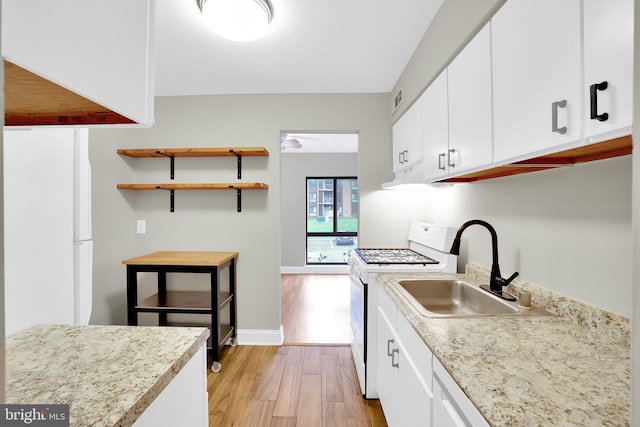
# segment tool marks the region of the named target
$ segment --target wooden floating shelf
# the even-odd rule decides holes
[[[136,158],[167,157],[211,157],[234,156],[268,156],[270,152],[264,147],[208,147],[206,148],[167,148],[157,149],[153,148],[147,149],[118,149],[117,152],[120,155]]]
[[[268,189],[268,184],[259,182],[248,182],[244,183],[210,183],[188,184],[117,184],[117,188],[121,190],[139,190],[143,191],[154,190],[170,190],[170,212],[175,212],[175,199],[174,190],[236,190],[237,194],[237,212],[241,212],[241,196],[242,190],[264,190]]]
[[[266,183],[256,182],[249,182],[247,183],[211,183],[189,184],[117,184],[117,189],[128,190],[156,190],[160,189],[167,190],[250,190],[261,190],[268,189],[268,185]]]
[[[170,178],[174,180],[175,170],[175,157],[237,157],[237,178],[241,179],[242,164],[241,159],[246,156],[268,156],[270,152],[264,147],[239,147],[165,148],[130,149],[118,149],[117,153],[122,156],[126,156],[134,158],[170,158]],[[178,184],[174,183],[152,184],[117,184],[117,188],[123,190],[170,190],[170,211],[174,213],[174,190],[237,190],[237,211],[241,213],[241,190],[267,190],[269,185],[259,182],[238,182],[236,183],[198,183]]]
[[[117,149],[118,155],[136,158],[170,158],[170,178],[174,180],[175,170],[175,158],[180,157],[186,158],[189,157],[236,157],[237,161],[237,178],[241,180],[242,162],[242,157],[247,157],[268,156],[270,152],[264,147],[257,146],[255,147],[208,147],[196,148],[192,147],[180,148],[159,148],[137,149]]]
[[[619,138],[575,148],[506,165],[496,167],[460,176],[444,179],[438,182],[462,183],[466,183],[526,173],[545,170],[582,163],[633,154],[632,136],[625,136]]]

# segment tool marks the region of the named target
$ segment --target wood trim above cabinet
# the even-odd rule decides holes
[[[633,149],[632,138],[630,135],[598,143],[592,144],[529,159],[480,171],[445,179],[438,182],[461,183],[466,183],[514,175],[545,170],[576,164],[622,156],[631,154]]]
[[[134,124],[134,121],[90,100],[8,61],[4,61],[5,85],[5,126],[74,125]]]

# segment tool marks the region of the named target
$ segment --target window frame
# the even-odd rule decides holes
[[[310,262],[308,257],[309,251],[309,237],[353,237],[357,239],[358,235],[358,231],[338,231],[338,209],[337,182],[340,180],[349,180],[356,182],[357,200],[357,209],[358,229],[359,227],[359,187],[357,184],[358,179],[357,176],[307,176],[305,179],[305,257],[307,265],[343,265],[347,262],[324,262],[320,260],[316,262]],[[334,213],[332,217],[332,231],[310,232],[308,221],[310,209],[309,202],[309,180],[333,180],[333,194],[331,207]],[[315,207],[316,215],[318,214],[317,197],[314,198],[316,205]]]

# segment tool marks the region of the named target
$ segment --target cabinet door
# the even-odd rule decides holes
[[[461,389],[438,360],[434,357],[433,362],[433,426],[442,427],[490,427],[486,420]]]
[[[470,427],[469,423],[459,411],[446,389],[442,385],[438,379],[435,379],[433,385],[434,389],[433,412],[433,425],[440,427]]]
[[[379,306],[377,316],[377,389],[380,401],[383,408],[385,417],[389,426],[400,426],[401,416],[402,417],[398,394],[399,390],[398,375],[398,371],[396,367],[392,365],[393,362],[392,357],[398,360],[398,352],[393,353],[397,346],[397,340],[390,324],[382,309]]]
[[[487,24],[453,61],[448,68],[449,145],[448,162],[450,176],[470,169],[489,165],[492,160],[492,110],[490,24]]]
[[[431,415],[432,399],[431,384],[425,384],[417,369],[413,358],[415,355],[408,352],[402,341],[398,340],[397,344],[398,354],[397,358],[398,364],[398,387],[396,393],[396,397],[399,401],[400,415],[401,421],[397,424],[388,424],[392,427],[397,425],[399,427],[425,427],[431,425]],[[439,427],[438,423],[434,425]]]
[[[378,362],[377,369],[378,381],[377,385],[379,398],[389,427],[423,427],[431,425],[431,410],[432,400],[431,385],[425,383],[412,357],[408,352],[382,309],[378,307]]]
[[[421,117],[422,106],[419,99],[403,115],[394,125],[392,129],[393,145],[393,171],[398,172],[413,166],[422,160],[422,115]]]
[[[100,1],[70,0],[60,1],[38,0],[4,0],[2,6],[2,54],[7,60],[128,118],[140,124],[150,125],[154,122],[155,28],[155,0],[118,0]]]
[[[581,120],[583,108],[581,97],[581,0],[509,0],[495,15],[491,24],[492,38],[494,105],[494,161],[517,160],[577,145],[581,142]]]
[[[448,71],[445,69],[432,83],[427,89],[421,97],[422,103],[422,120],[423,166],[423,175],[426,181],[430,181],[445,176],[448,171],[448,160],[447,160],[449,140],[448,103]]]
[[[585,79],[584,85],[585,95],[585,135],[592,138],[590,142],[597,142],[623,135],[627,135],[631,133],[632,113],[633,42],[633,20],[634,0],[583,0],[584,24],[584,57]],[[591,105],[593,101],[596,118],[592,118]],[[591,85],[598,85],[594,87],[593,96]],[[606,89],[601,83],[606,81]]]

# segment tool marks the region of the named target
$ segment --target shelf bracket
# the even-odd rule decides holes
[[[174,189],[170,189],[167,191],[170,191],[170,212],[174,212],[175,197],[175,193]],[[156,186],[156,189],[165,189],[160,186]]]
[[[237,212],[241,212],[241,189],[236,189],[237,193]],[[232,186],[231,188],[233,188]]]
[[[170,179],[172,180],[174,179],[175,171],[175,157],[171,155],[169,155],[157,149],[156,154],[162,155],[168,157],[170,160]]]
[[[242,156],[237,153],[234,149],[229,149],[229,153],[230,153],[236,156],[237,160],[237,178],[240,179],[241,179],[242,164]]]

